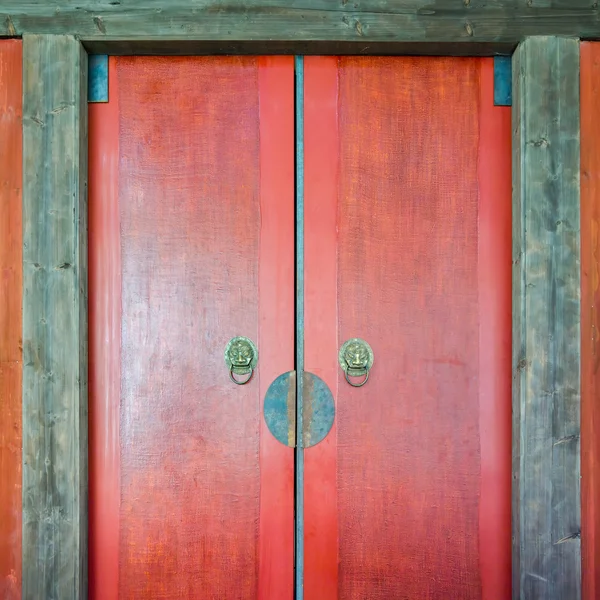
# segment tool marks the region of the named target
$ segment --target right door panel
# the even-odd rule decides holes
[[[487,59],[313,57],[305,59],[305,125],[306,369],[324,378],[336,397],[336,425],[327,440],[305,452],[305,597],[311,600],[470,599],[510,598],[510,384],[511,275],[510,194],[510,109],[493,107],[493,62]],[[375,362],[368,382],[363,388],[350,387],[337,363],[338,349],[346,339],[361,337],[373,347]]]

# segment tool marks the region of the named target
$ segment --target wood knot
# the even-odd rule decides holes
[[[528,142],[528,145],[537,148],[546,148],[550,146],[550,144],[549,140],[543,137],[539,139]]]
[[[8,35],[9,36],[15,36],[16,34],[16,28],[15,28],[11,18],[9,14],[5,20],[6,27]]]
[[[96,15],[93,19],[94,24],[101,33],[106,34],[106,28],[101,17],[97,16]]]

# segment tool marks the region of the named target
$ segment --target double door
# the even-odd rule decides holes
[[[401,57],[110,57],[108,104],[90,106],[90,592],[92,599],[165,598],[292,600],[498,599],[510,597],[510,111],[494,105],[492,60]]]

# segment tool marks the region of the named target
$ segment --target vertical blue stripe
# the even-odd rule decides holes
[[[497,106],[512,106],[512,56],[496,56],[494,59],[494,104]]]
[[[108,102],[109,98],[108,91],[108,55],[89,55],[88,60],[88,102],[97,103],[101,103]]]
[[[297,56],[295,60],[295,91],[296,153],[296,316],[296,368],[297,378],[295,476],[295,600],[303,600],[304,550],[304,470],[303,427],[303,385],[304,363],[304,66],[303,57]]]

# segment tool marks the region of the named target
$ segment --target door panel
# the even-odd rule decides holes
[[[312,57],[305,59],[305,128],[306,368],[326,380],[336,398],[336,426],[325,442],[305,451],[305,593],[306,599],[475,598],[510,598],[510,110],[492,107],[492,62],[479,59]],[[375,363],[368,383],[358,390],[348,385],[337,363],[337,351],[345,339],[363,337],[374,349]]]
[[[91,444],[90,569],[92,598],[291,598],[293,573],[293,451],[271,438],[261,417],[261,403],[269,383],[280,373],[294,369],[294,231],[293,58],[188,58],[110,58],[110,104],[93,106],[90,115],[90,264]],[[250,338],[259,346],[258,370],[248,385],[236,386],[230,381],[223,353],[229,339],[239,334]]]

